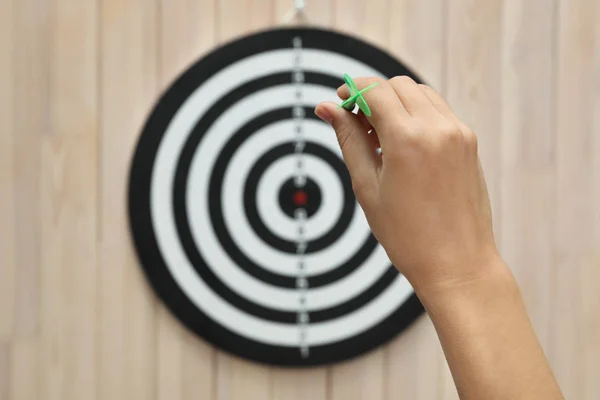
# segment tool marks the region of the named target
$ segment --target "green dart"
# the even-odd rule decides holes
[[[360,110],[367,116],[371,116],[371,111],[362,94],[369,90],[378,84],[378,83],[373,84],[367,87],[360,91],[357,88],[351,77],[347,74],[344,74],[344,80],[349,90],[350,96],[337,107],[339,108],[343,108],[350,111],[353,110],[355,104],[357,104]]]

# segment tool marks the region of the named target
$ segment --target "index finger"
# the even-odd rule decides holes
[[[375,83],[379,84],[362,95],[371,110],[371,116],[367,118],[371,124],[380,134],[380,138],[383,143],[386,129],[401,119],[410,118],[410,116],[388,81],[378,77],[363,77],[354,79],[357,89],[361,90]],[[337,89],[338,96],[344,100],[348,98],[350,94],[346,85],[344,85]]]

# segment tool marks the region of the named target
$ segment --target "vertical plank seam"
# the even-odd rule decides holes
[[[498,115],[500,115],[496,135],[502,139],[501,133],[505,124],[503,116],[504,110],[504,99],[501,95],[504,89],[505,80],[504,77],[505,70],[502,68],[499,79],[499,110]],[[500,55],[500,63],[502,62],[504,45],[506,41],[505,28],[504,22],[506,17],[506,3],[504,0],[500,0],[502,8],[500,15],[499,28],[499,41],[497,49]],[[502,146],[497,144],[496,147],[496,165],[495,171],[498,177],[496,185],[496,193],[501,195],[504,180],[504,172],[501,163],[502,163],[503,155]],[[504,226],[503,219],[503,210],[502,197],[500,196],[496,204],[496,216],[494,219],[494,223],[497,227],[498,232],[497,239],[500,242],[496,244],[502,249],[502,234]]]
[[[217,352],[212,345],[213,344],[208,344],[211,346],[212,350],[211,361],[213,374],[212,375],[212,379],[211,398],[214,400],[218,399],[217,398],[218,390],[218,359]]]
[[[552,62],[550,74],[551,74],[551,86],[550,91],[552,100],[551,105],[551,114],[548,118],[550,119],[554,144],[553,155],[553,169],[554,171],[552,181],[554,217],[552,231],[552,239],[551,275],[550,301],[547,305],[550,309],[549,313],[550,317],[547,322],[547,327],[549,336],[548,351],[548,357],[551,363],[555,356],[555,333],[553,329],[555,313],[551,312],[556,309],[558,278],[557,280],[558,267],[556,242],[557,244],[557,233],[558,223],[557,219],[558,203],[558,156],[557,152],[558,146],[558,130],[557,126],[558,120],[557,112],[558,108],[558,81],[560,65],[559,61],[560,51],[559,47],[560,27],[560,0],[553,0],[552,5],[553,9],[552,14],[552,35],[551,58]]]
[[[390,400],[389,385],[389,370],[390,346],[389,344],[384,347],[384,350],[382,356],[383,360],[382,361],[383,366],[382,379],[382,386],[383,384],[382,392],[382,396],[384,400]]]
[[[95,319],[96,323],[95,330],[95,354],[96,386],[94,390],[96,399],[100,399],[102,383],[100,380],[102,368],[101,346],[102,306],[102,296],[101,261],[103,234],[102,218],[103,212],[103,204],[102,200],[103,186],[103,118],[104,112],[102,100],[103,100],[103,60],[102,55],[103,51],[102,8],[102,0],[96,0],[95,20],[96,26],[96,113],[97,126],[96,149],[96,222],[96,236],[95,240],[96,252],[96,272]]]
[[[18,267],[17,246],[16,238],[17,232],[16,204],[17,158],[13,155],[17,154],[17,142],[16,138],[17,134],[18,118],[16,118],[18,104],[17,97],[17,85],[13,83],[9,101],[12,102],[12,132],[8,132],[12,137],[12,150],[13,154],[12,163],[12,184],[13,212],[11,220],[13,240],[13,252],[12,256],[13,280],[12,305],[11,318],[8,336],[12,339],[16,332],[16,317],[18,294],[17,271]],[[12,0],[11,19],[13,22],[11,26],[11,43],[10,43],[12,55],[10,61],[12,64],[11,72],[16,75],[16,63],[15,40],[18,36],[18,32],[17,28],[18,16],[17,12],[18,6],[18,0]]]
[[[51,97],[51,78],[53,71],[51,59],[51,46],[47,46],[43,48],[43,53],[46,73],[44,77],[45,90],[43,91],[47,107],[45,107],[44,120],[41,133],[37,133],[37,139],[35,144],[37,152],[36,171],[35,171],[37,182],[34,182],[37,186],[36,194],[38,199],[36,208],[37,228],[34,233],[34,244],[37,248],[35,252],[34,264],[36,292],[34,295],[37,303],[35,312],[37,313],[36,317],[35,326],[32,333],[33,337],[41,337],[42,313],[42,281],[41,277],[42,249],[42,205],[40,199],[40,195],[43,188],[43,184],[41,175],[42,161],[43,156],[42,137],[53,134],[53,123],[51,109],[53,103],[50,101]],[[49,39],[53,46],[55,42],[55,32],[52,28],[53,15],[51,10],[55,10],[55,1],[51,1],[44,15],[44,25],[45,33]],[[39,372],[36,376],[40,376]]]
[[[449,65],[448,56],[448,22],[449,18],[448,11],[448,0],[441,0],[442,12],[443,17],[442,20],[442,27],[441,32],[442,38],[442,62],[440,74],[440,90],[444,97],[447,95],[447,81],[448,63]]]
[[[100,84],[99,80],[101,67],[100,46],[100,4],[98,0],[92,0],[95,26],[93,31],[95,35],[95,75],[94,80],[96,121],[95,122],[95,160],[94,164],[96,169],[95,174],[96,181],[95,188],[96,189],[95,198],[94,222],[95,226],[93,230],[94,234],[92,245],[95,251],[93,276],[94,278],[93,287],[95,291],[93,298],[94,317],[92,321],[93,327],[93,362],[91,363],[93,368],[92,397],[95,400],[99,399],[98,391],[93,389],[99,383],[99,360],[100,360],[98,348],[100,341],[100,337],[99,330],[101,325],[99,322],[100,310],[99,293],[99,284],[101,280],[99,255],[101,254],[99,238],[101,203],[100,179],[101,175],[101,151],[102,137],[101,133],[102,126],[100,94]]]
[[[334,367],[328,366],[326,370],[326,399],[328,400],[332,400],[333,398],[333,393],[332,380],[333,382],[332,373],[332,368]]]
[[[97,58],[96,63],[96,99],[97,121],[96,159],[97,169],[97,185],[96,192],[98,212],[96,214],[96,229],[97,245],[102,239],[102,214],[103,206],[102,199],[103,165],[102,161],[103,151],[103,137],[102,133],[103,123],[103,107],[102,100],[103,98],[102,87],[103,65],[102,60],[103,42],[102,37],[103,33],[102,26],[102,0],[96,0],[96,17],[95,21],[96,25],[96,54]],[[97,255],[97,259],[100,257]]]

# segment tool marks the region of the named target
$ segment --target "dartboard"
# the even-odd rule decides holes
[[[224,351],[256,362],[282,366],[309,366],[327,364],[355,357],[389,341],[424,311],[407,279],[397,271],[373,235],[356,197],[333,130],[314,115],[314,107],[323,100],[339,101],[336,92],[347,72],[351,77],[408,75],[419,81],[416,75],[389,54],[354,37],[326,30],[291,28],[258,32],[223,45],[194,63],[172,83],[155,105],[141,133],[132,162],[129,186],[129,209],[132,237],[143,269],[155,293],[187,328]]]

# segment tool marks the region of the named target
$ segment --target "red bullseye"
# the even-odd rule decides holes
[[[293,195],[293,201],[296,206],[305,206],[308,200],[308,197],[305,191],[301,190],[297,190]]]

